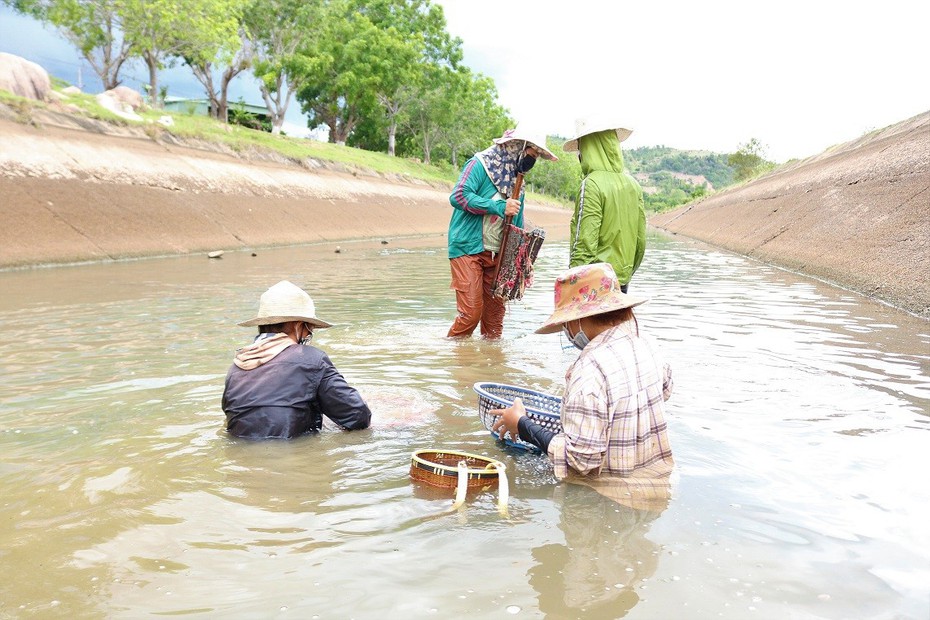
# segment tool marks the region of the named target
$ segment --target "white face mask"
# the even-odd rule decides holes
[[[579,320],[579,331],[572,337],[568,328],[568,323],[562,325],[563,332],[566,337],[577,349],[582,350],[590,341],[586,334],[584,333]]]

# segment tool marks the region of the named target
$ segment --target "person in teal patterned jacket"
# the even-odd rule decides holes
[[[482,336],[489,339],[498,338],[502,335],[505,304],[492,294],[492,280],[506,216],[513,216],[512,224],[522,229],[524,198],[522,187],[519,199],[510,198],[519,172],[528,172],[538,156],[552,161],[557,159],[545,146],[545,134],[525,131],[519,127],[508,131],[489,148],[476,154],[465,163],[462,173],[449,198],[453,210],[448,231],[448,253],[458,313],[447,337],[466,337],[471,335],[480,322]]]

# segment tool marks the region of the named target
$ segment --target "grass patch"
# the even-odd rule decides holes
[[[165,131],[182,138],[191,138],[222,144],[239,153],[245,153],[252,149],[267,150],[293,160],[314,159],[339,163],[348,167],[385,174],[411,177],[431,182],[452,183],[457,179],[452,171],[374,152],[307,139],[277,135],[236,125],[227,125],[207,117],[157,110],[144,113],[145,118],[155,120],[163,116],[170,116],[174,123]]]
[[[44,108],[45,104],[37,101],[21,97],[5,90],[0,89],[0,102],[8,107],[14,114],[14,120],[19,123],[24,124],[34,124],[33,115],[33,111],[38,108]]]
[[[147,109],[136,113],[143,119],[139,121],[125,119],[99,104],[95,95],[82,93],[68,94],[60,92],[70,84],[58,79],[53,79],[53,89],[60,94],[62,105],[73,106],[81,111],[54,109],[59,112],[82,116],[118,126],[138,127],[155,141],[169,134],[180,139],[198,140],[222,146],[237,153],[266,152],[297,162],[309,159],[340,164],[352,172],[372,171],[379,174],[419,180],[432,184],[451,185],[457,180],[459,171],[447,163],[428,165],[403,158],[391,157],[382,153],[306,139],[272,134],[236,125],[228,125],[208,117],[164,110]],[[22,123],[32,123],[32,110],[38,108],[51,108],[47,104],[22,98],[0,90],[0,102],[13,109]],[[530,192],[534,200],[565,205],[564,200]],[[167,127],[158,121],[169,116],[172,123]]]

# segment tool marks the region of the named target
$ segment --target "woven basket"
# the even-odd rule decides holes
[[[439,450],[427,449],[414,452],[411,458],[410,476],[414,479],[436,487],[455,488],[458,482],[458,463],[464,460],[467,466],[468,478],[467,484],[469,488],[489,486],[498,482],[498,471],[495,466],[505,467],[502,462],[496,460],[468,453],[452,450]]]
[[[491,429],[496,417],[490,414],[490,410],[506,408],[512,405],[516,397],[521,398],[529,418],[552,432],[559,433],[563,430],[560,419],[561,399],[554,395],[509,385],[486,382],[474,383],[474,390],[478,393],[479,416],[482,422],[496,439],[499,435]],[[537,453],[541,452],[535,445],[512,437],[509,432],[504,435],[504,441],[506,445]]]

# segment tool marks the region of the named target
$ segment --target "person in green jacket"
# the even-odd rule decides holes
[[[612,266],[621,285],[622,292],[626,293],[631,279],[643,260],[646,240],[646,221],[642,188],[634,178],[626,171],[620,145],[633,132],[603,118],[590,118],[576,120],[576,137],[562,145],[565,152],[578,151],[583,177],[571,222],[569,267],[606,262]]]
[[[538,156],[550,160],[558,159],[545,147],[545,133],[536,133],[518,127],[507,131],[488,148],[476,154],[466,162],[449,199],[453,209],[448,232],[448,256],[450,260],[452,284],[456,294],[457,315],[447,337],[469,337],[480,322],[482,336],[489,339],[498,339],[502,335],[505,303],[492,294],[492,282],[497,256],[500,249],[505,216],[513,216],[512,225],[523,228],[524,193],[521,187],[519,200],[511,197],[518,172],[528,172]]]

